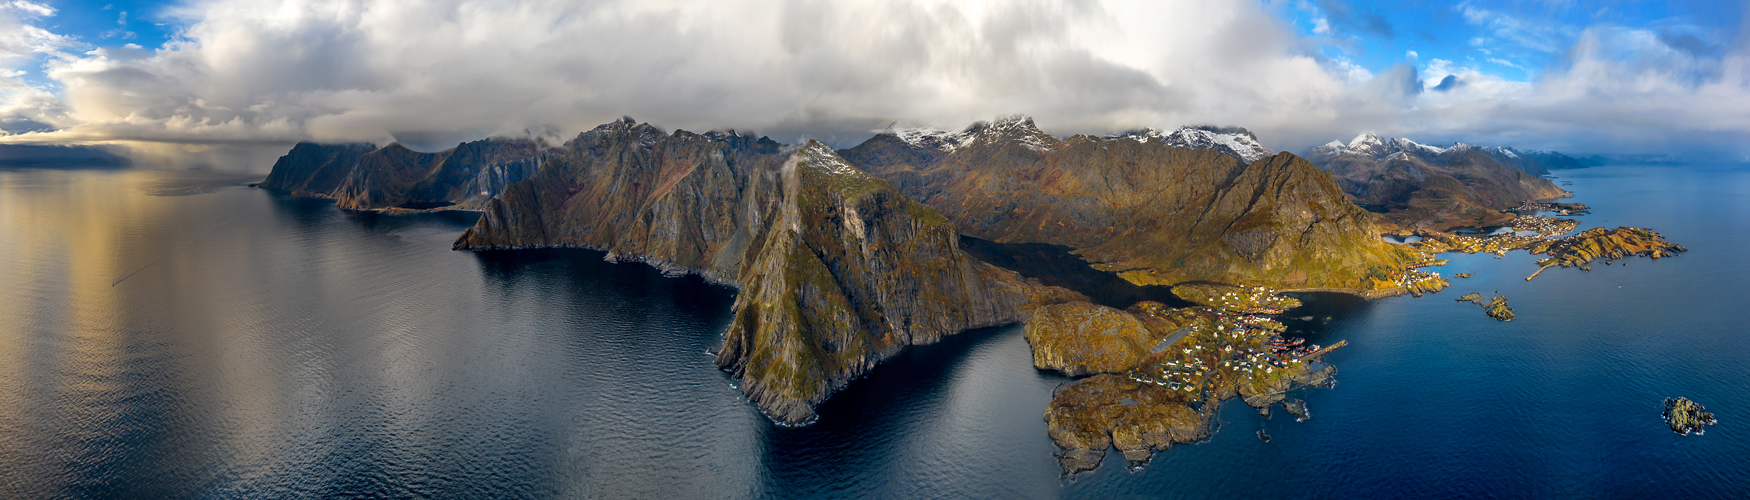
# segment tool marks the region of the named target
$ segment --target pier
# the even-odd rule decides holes
[[[1338,348],[1346,346],[1347,342],[1346,340],[1339,340],[1339,341],[1329,346],[1320,349],[1295,359],[1298,361],[1307,361],[1324,355]]]

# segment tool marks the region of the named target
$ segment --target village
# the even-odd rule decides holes
[[[1320,351],[1322,347],[1297,338],[1289,339],[1281,335],[1287,328],[1281,323],[1257,313],[1237,315],[1212,310],[1210,321],[1188,327],[1182,340],[1156,347],[1138,368],[1126,374],[1130,380],[1165,388],[1181,394],[1189,402],[1199,402],[1211,397],[1220,397],[1221,393],[1239,383],[1269,386],[1288,373],[1304,371],[1311,355]],[[1298,301],[1264,289],[1269,296]],[[1250,300],[1257,296],[1245,295]]]

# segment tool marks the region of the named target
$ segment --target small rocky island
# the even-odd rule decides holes
[[[1715,424],[1716,420],[1713,414],[1708,412],[1700,405],[1684,397],[1665,399],[1665,409],[1663,416],[1673,432],[1686,436],[1692,432],[1698,435],[1702,434],[1705,426]]]
[[[1484,301],[1480,293],[1473,292],[1462,296],[1456,300],[1460,302],[1471,302],[1483,308],[1487,316],[1502,321],[1509,321],[1517,317],[1509,305],[1505,296],[1498,295],[1487,301]]]

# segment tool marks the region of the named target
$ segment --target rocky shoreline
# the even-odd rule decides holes
[[[1055,454],[1066,477],[1099,467],[1109,448],[1116,448],[1133,469],[1144,466],[1154,453],[1176,444],[1202,441],[1210,436],[1212,415],[1223,401],[1237,397],[1266,413],[1272,405],[1285,404],[1285,410],[1301,419],[1307,415],[1303,402],[1287,405],[1285,393],[1298,387],[1327,385],[1336,369],[1316,360],[1346,342],[1320,348],[1280,339],[1285,326],[1269,317],[1301,303],[1268,289],[1207,284],[1186,290],[1182,297],[1205,305],[1175,309],[1156,302],[1141,302],[1123,311],[1089,304],[1062,304],[1040,308],[1025,331],[1038,368],[1057,370],[1069,375],[1092,375],[1058,387],[1044,414],[1050,436],[1061,451]]]
[[[1619,227],[1615,229],[1593,228],[1572,236],[1547,241],[1531,248],[1533,254],[1546,253],[1550,257],[1537,261],[1541,268],[1525,279],[1529,281],[1549,267],[1578,267],[1590,271],[1589,262],[1603,258],[1608,262],[1631,256],[1649,257],[1655,260],[1676,255],[1689,249],[1664,240],[1659,233],[1645,229],[1629,227]]]

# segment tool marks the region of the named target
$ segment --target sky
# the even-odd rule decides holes
[[[754,131],[788,143],[811,138],[848,148],[893,122],[956,129],[1001,115],[1025,113],[1053,135],[1106,134],[1143,127],[1167,128],[1195,124],[1238,125],[1253,130],[1266,147],[1293,152],[1368,132],[1442,145],[1457,141],[1584,154],[1699,154],[1750,162],[1750,12],[1741,1],[1270,1],[686,0],[244,0],[126,1],[0,0],[0,143],[118,144],[141,150],[194,152],[226,147],[279,149],[299,140],[396,142],[431,151],[489,136],[536,134],[564,138],[625,115],[669,129]]]

